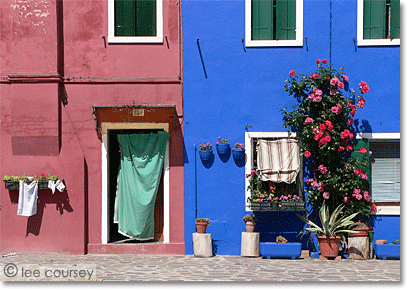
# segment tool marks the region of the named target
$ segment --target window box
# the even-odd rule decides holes
[[[265,257],[268,258],[288,258],[295,259],[301,256],[302,244],[300,243],[285,243],[265,242],[261,242],[260,245],[260,254]]]
[[[4,181],[5,183],[5,188],[11,190],[18,190],[19,188],[19,181]]]
[[[280,205],[280,209],[283,211],[305,211],[305,204],[302,200],[301,202],[281,202]]]
[[[400,244],[374,244],[374,251],[378,259],[379,258],[380,258],[384,260],[388,258],[400,258]]]
[[[250,205],[250,209],[253,211],[277,211],[279,210],[279,206],[277,202],[251,202]]]

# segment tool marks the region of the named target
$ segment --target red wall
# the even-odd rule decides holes
[[[168,37],[162,44],[108,44],[108,0],[23,1],[1,0],[0,5],[0,94],[1,125],[0,155],[1,161],[0,176],[13,175],[56,174],[65,180],[67,191],[53,194],[48,190],[39,192],[38,211],[36,215],[29,218],[17,216],[18,191],[8,190],[0,185],[0,252],[58,252],[79,253],[96,252],[143,252],[138,246],[116,248],[101,245],[102,144],[95,129],[95,123],[92,107],[129,105],[133,102],[140,105],[176,105],[176,129],[171,132],[170,147],[170,245],[151,247],[142,253],[173,253],[184,254],[184,203],[183,134],[182,119],[183,111],[182,90],[180,28],[179,16],[181,9],[177,1],[163,0],[164,28],[163,35]]]

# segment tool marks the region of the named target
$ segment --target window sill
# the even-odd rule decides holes
[[[357,41],[357,45],[360,46],[399,46],[400,44],[400,39],[358,39]]]
[[[375,215],[400,215],[400,206],[377,206],[377,211],[376,209]]]
[[[163,37],[154,37],[156,36],[148,37],[119,37],[109,36],[108,39],[108,43],[163,43]]]
[[[303,46],[303,39],[299,39],[301,40],[246,40],[245,45],[247,47],[289,47],[294,46],[292,47],[299,46],[297,47]]]

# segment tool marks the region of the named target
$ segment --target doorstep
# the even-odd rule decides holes
[[[88,254],[129,254],[142,255],[146,254],[151,255],[185,255],[185,243],[160,243],[154,242],[156,243],[127,244],[88,244]]]

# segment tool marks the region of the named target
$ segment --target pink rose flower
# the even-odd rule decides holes
[[[327,59],[323,59],[322,61],[325,65],[327,63]]]
[[[360,194],[361,190],[356,188],[354,188],[353,191],[354,194]]]
[[[338,148],[338,152],[341,152],[345,150],[345,148],[341,146]]]
[[[372,156],[372,151],[369,151],[369,156]]]
[[[324,93],[319,89],[314,89],[314,93],[317,95],[321,95]]]
[[[339,81],[340,80],[336,77],[335,77],[330,80],[330,84],[333,85],[337,84]]]
[[[305,123],[305,125],[313,122],[313,119],[309,117],[308,116],[305,120],[304,125]]]
[[[363,198],[368,202],[372,201],[371,200],[371,197],[368,193],[368,191],[364,191],[363,194]]]
[[[337,115],[339,115],[341,113],[341,109],[339,107],[335,106],[336,107],[332,107],[331,110],[331,111]]]
[[[328,171],[328,170],[323,164],[319,166],[318,169],[322,174],[326,174]]]
[[[326,128],[325,124],[323,123],[321,124],[320,125],[320,130],[325,130]]]
[[[344,203],[347,203],[348,201],[348,197],[346,195],[344,198]]]
[[[251,175],[256,173],[256,170],[254,168],[251,172]]]
[[[324,199],[328,199],[330,197],[330,193],[329,192],[325,192],[324,191],[323,196]]]
[[[366,86],[367,85],[365,81],[361,81],[359,84],[359,86]]]
[[[368,177],[367,173],[362,173],[361,176],[362,179],[367,180],[368,178]]]
[[[314,134],[318,134],[319,133],[319,129],[316,127],[317,128],[313,128],[312,131]]]
[[[344,88],[344,83],[340,82],[339,81],[337,85],[339,86],[337,87],[341,89]]]
[[[318,191],[320,192],[324,192],[325,186],[327,185],[323,184],[319,184],[318,187]]]
[[[377,209],[376,205],[374,204],[372,204],[371,209],[372,211],[376,211]]]
[[[335,89],[331,89],[330,91],[330,95],[335,95],[337,92],[337,90]]]
[[[354,119],[352,116],[349,120],[348,118],[348,124],[349,126],[353,125],[354,121]]]
[[[295,71],[294,70],[290,70],[289,75],[290,73],[290,77],[291,76],[295,75]]]
[[[320,95],[316,95],[312,100],[312,102],[321,102],[322,101],[322,97]]]
[[[362,86],[361,89],[362,94],[363,93],[367,93],[369,91],[369,87],[367,86]]]
[[[311,184],[311,186],[316,188],[317,187],[320,185],[315,181],[314,180]]]
[[[356,177],[357,176],[360,174],[360,171],[355,169],[353,171]]]
[[[353,107],[350,113],[353,117],[356,111],[356,108]]]
[[[305,151],[305,153],[304,154],[306,158],[307,156],[307,158],[311,156],[311,152],[309,151]]]
[[[349,76],[343,75],[343,78],[345,82],[348,82],[349,78],[347,77]]]
[[[321,60],[319,59],[317,59],[316,62],[316,64],[319,64]]]
[[[314,181],[311,177],[311,179],[309,179],[305,182],[308,184],[312,183]]]
[[[366,148],[362,148],[359,150],[361,154],[363,154],[367,153],[367,152]]]
[[[350,152],[353,151],[353,147],[349,145],[346,146],[346,151]]]
[[[362,98],[360,98],[360,99],[357,106],[360,108],[364,108],[365,102],[366,101]]]
[[[360,200],[364,197],[360,194],[356,194],[355,198],[356,196],[356,199]]]
[[[341,134],[341,139],[344,139],[348,137],[350,133],[351,132],[347,129],[345,129]]]

